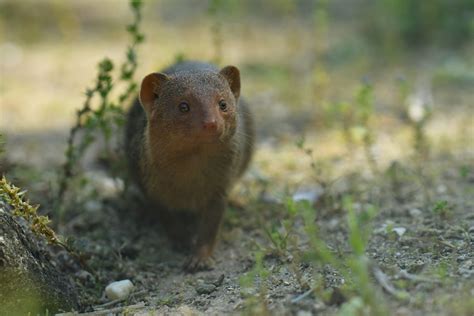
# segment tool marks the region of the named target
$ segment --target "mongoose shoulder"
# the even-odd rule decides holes
[[[174,65],[160,73],[149,74],[142,81],[138,100],[133,104],[128,116],[126,131],[125,148],[132,177],[138,184],[146,197],[161,216],[171,238],[176,241],[191,244],[192,254],[185,266],[189,271],[208,268],[212,265],[212,255],[217,235],[226,205],[229,190],[246,169],[252,156],[254,137],[253,121],[247,105],[240,97],[240,72],[235,66],[227,66],[220,70],[209,64],[197,62],[185,62]],[[194,218],[191,222],[185,223],[187,216]]]

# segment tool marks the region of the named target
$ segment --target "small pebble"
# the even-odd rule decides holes
[[[328,229],[331,231],[333,231],[337,229],[340,229],[340,220],[337,218],[331,218],[327,224]]]
[[[217,278],[218,279],[211,283],[213,284],[217,287],[221,286],[224,280],[225,276],[226,275],[222,274]]]
[[[395,227],[391,230],[393,231],[400,237],[402,237],[406,231],[406,228],[402,227]]]
[[[458,273],[460,273],[463,277],[467,278],[472,277],[470,276],[474,274],[474,262],[471,260],[466,260],[458,269]]]
[[[215,291],[217,287],[213,284],[207,283],[200,283],[202,284],[198,284],[195,288],[197,293],[202,295],[203,294],[209,294]]]
[[[456,258],[456,259],[458,263],[466,260],[467,258],[467,254],[461,254],[461,255]]]
[[[90,171],[85,174],[86,177],[91,183],[103,196],[110,197],[116,196],[122,192],[124,188],[124,184],[123,180],[119,179],[115,179],[108,176],[102,172],[94,172]]]
[[[426,105],[423,99],[420,95],[411,95],[407,97],[408,109],[408,117],[414,122],[421,122],[421,120],[425,117],[426,113]]]
[[[297,191],[293,194],[293,200],[298,202],[299,201],[308,201],[311,203],[315,203],[323,193],[323,189],[319,187],[315,187],[311,188],[307,188],[301,189]]]
[[[412,208],[414,209],[410,209],[409,212],[409,213],[411,217],[420,217],[422,215],[422,211],[416,208]]]
[[[133,283],[130,280],[126,279],[128,280],[123,280],[110,283],[106,288],[105,291],[107,297],[111,300],[125,299],[129,296],[132,291],[134,287]]]
[[[281,199],[267,192],[264,192],[260,197],[263,202],[270,204],[277,204],[282,202]]]
[[[447,191],[447,187],[444,185],[438,185],[437,190],[438,193],[445,193]]]

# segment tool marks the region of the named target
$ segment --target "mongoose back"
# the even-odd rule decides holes
[[[174,65],[160,73],[149,74],[142,81],[138,100],[133,104],[128,116],[125,148],[132,177],[137,183],[150,203],[159,215],[171,239],[178,243],[191,245],[192,254],[184,267],[189,271],[211,268],[213,264],[212,255],[229,192],[232,186],[247,168],[252,155],[254,139],[254,128],[252,118],[247,105],[240,97],[240,72],[235,66],[227,66],[220,70],[209,64],[197,62],[185,62]]]

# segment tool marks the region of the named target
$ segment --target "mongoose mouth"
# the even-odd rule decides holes
[[[196,134],[196,141],[206,143],[214,143],[219,142],[220,139],[222,135],[222,129],[218,127],[218,124],[214,121],[210,121],[212,122],[206,122],[202,123],[202,129],[199,130]]]
[[[201,133],[198,135],[196,135],[195,139],[196,143],[205,144],[216,144],[221,143],[221,133],[215,132],[213,133]]]

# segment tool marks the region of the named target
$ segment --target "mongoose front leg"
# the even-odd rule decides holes
[[[174,247],[179,250],[187,250],[192,249],[192,237],[195,233],[195,229],[194,231],[192,225],[195,221],[194,216],[186,216],[189,214],[183,213],[177,213],[161,211],[160,218],[168,236]]]
[[[212,269],[214,265],[214,261],[212,258],[213,251],[216,243],[216,239],[221,223],[226,206],[225,198],[218,198],[217,200],[213,201],[207,209],[203,211],[203,213],[199,220],[196,243],[192,255],[186,263],[184,267],[186,271],[192,272],[200,270],[207,270]]]

